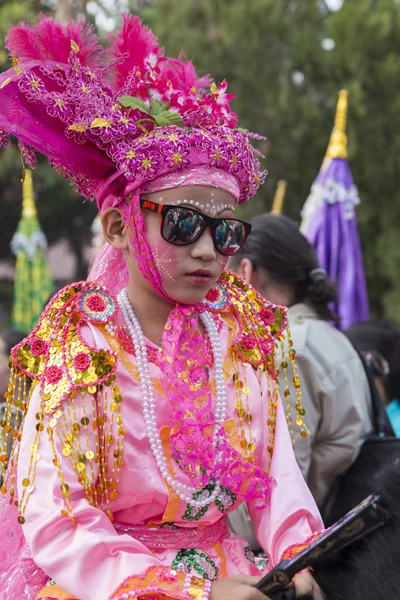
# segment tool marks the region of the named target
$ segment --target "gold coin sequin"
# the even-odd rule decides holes
[[[85,466],[83,462],[79,462],[77,465],[77,469],[79,472],[83,472],[81,471],[85,470]]]
[[[94,452],[90,450],[88,450],[85,455],[88,460],[92,460],[94,457]]]
[[[250,388],[251,387],[245,386],[242,389],[242,393],[246,395],[249,395],[251,391]]]
[[[62,454],[67,457],[71,455],[72,451],[71,447],[69,446],[65,446],[62,451]]]

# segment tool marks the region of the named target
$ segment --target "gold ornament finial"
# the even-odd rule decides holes
[[[277,188],[275,194],[271,211],[271,214],[278,215],[282,214],[285,196],[287,182],[283,180],[279,180],[277,184]]]
[[[22,217],[26,219],[32,219],[37,218],[36,206],[35,205],[33,191],[32,175],[32,171],[26,168],[25,175],[25,179],[23,183],[23,198],[22,213]]]
[[[335,122],[326,154],[326,157],[331,158],[342,158],[346,159],[348,157],[347,150],[347,140],[346,129],[347,119],[348,97],[348,91],[343,89],[339,93],[339,97],[336,112]]]

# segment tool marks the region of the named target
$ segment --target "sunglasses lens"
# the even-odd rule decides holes
[[[223,219],[215,230],[215,245],[218,252],[228,255],[233,255],[239,252],[243,246],[247,236],[247,231],[246,224],[240,221],[233,219]]]
[[[184,245],[192,243],[199,235],[204,227],[204,221],[202,215],[192,210],[181,207],[174,207],[169,209],[164,218],[162,228],[162,235],[164,239],[178,245]]]

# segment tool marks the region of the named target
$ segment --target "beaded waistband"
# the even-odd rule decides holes
[[[189,549],[210,547],[228,537],[230,531],[226,517],[222,517],[219,521],[211,525],[200,527],[182,527],[172,524],[165,524],[158,526],[149,526],[133,525],[121,523],[114,523],[114,527],[118,534],[126,534],[136,539],[150,549]]]

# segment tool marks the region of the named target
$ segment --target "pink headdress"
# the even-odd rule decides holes
[[[265,177],[249,143],[247,133],[236,128],[237,116],[230,110],[229,103],[234,96],[226,93],[226,81],[218,86],[207,77],[197,78],[192,62],[164,57],[155,37],[136,16],[124,16],[123,25],[119,33],[109,39],[109,49],[103,49],[88,25],[83,21],[63,27],[51,19],[42,17],[36,25],[29,27],[23,24],[13,28],[6,37],[6,45],[19,64],[0,76],[0,96],[2,108],[0,116],[0,143],[7,144],[7,132],[18,136],[27,162],[31,167],[34,159],[30,146],[49,157],[52,166],[74,181],[80,194],[88,198],[96,197],[100,210],[106,198],[104,183],[109,177],[123,177],[126,184],[133,182],[138,186],[161,175],[180,172],[196,166],[209,166],[232,175],[239,184],[239,203],[244,203],[255,193]]]

